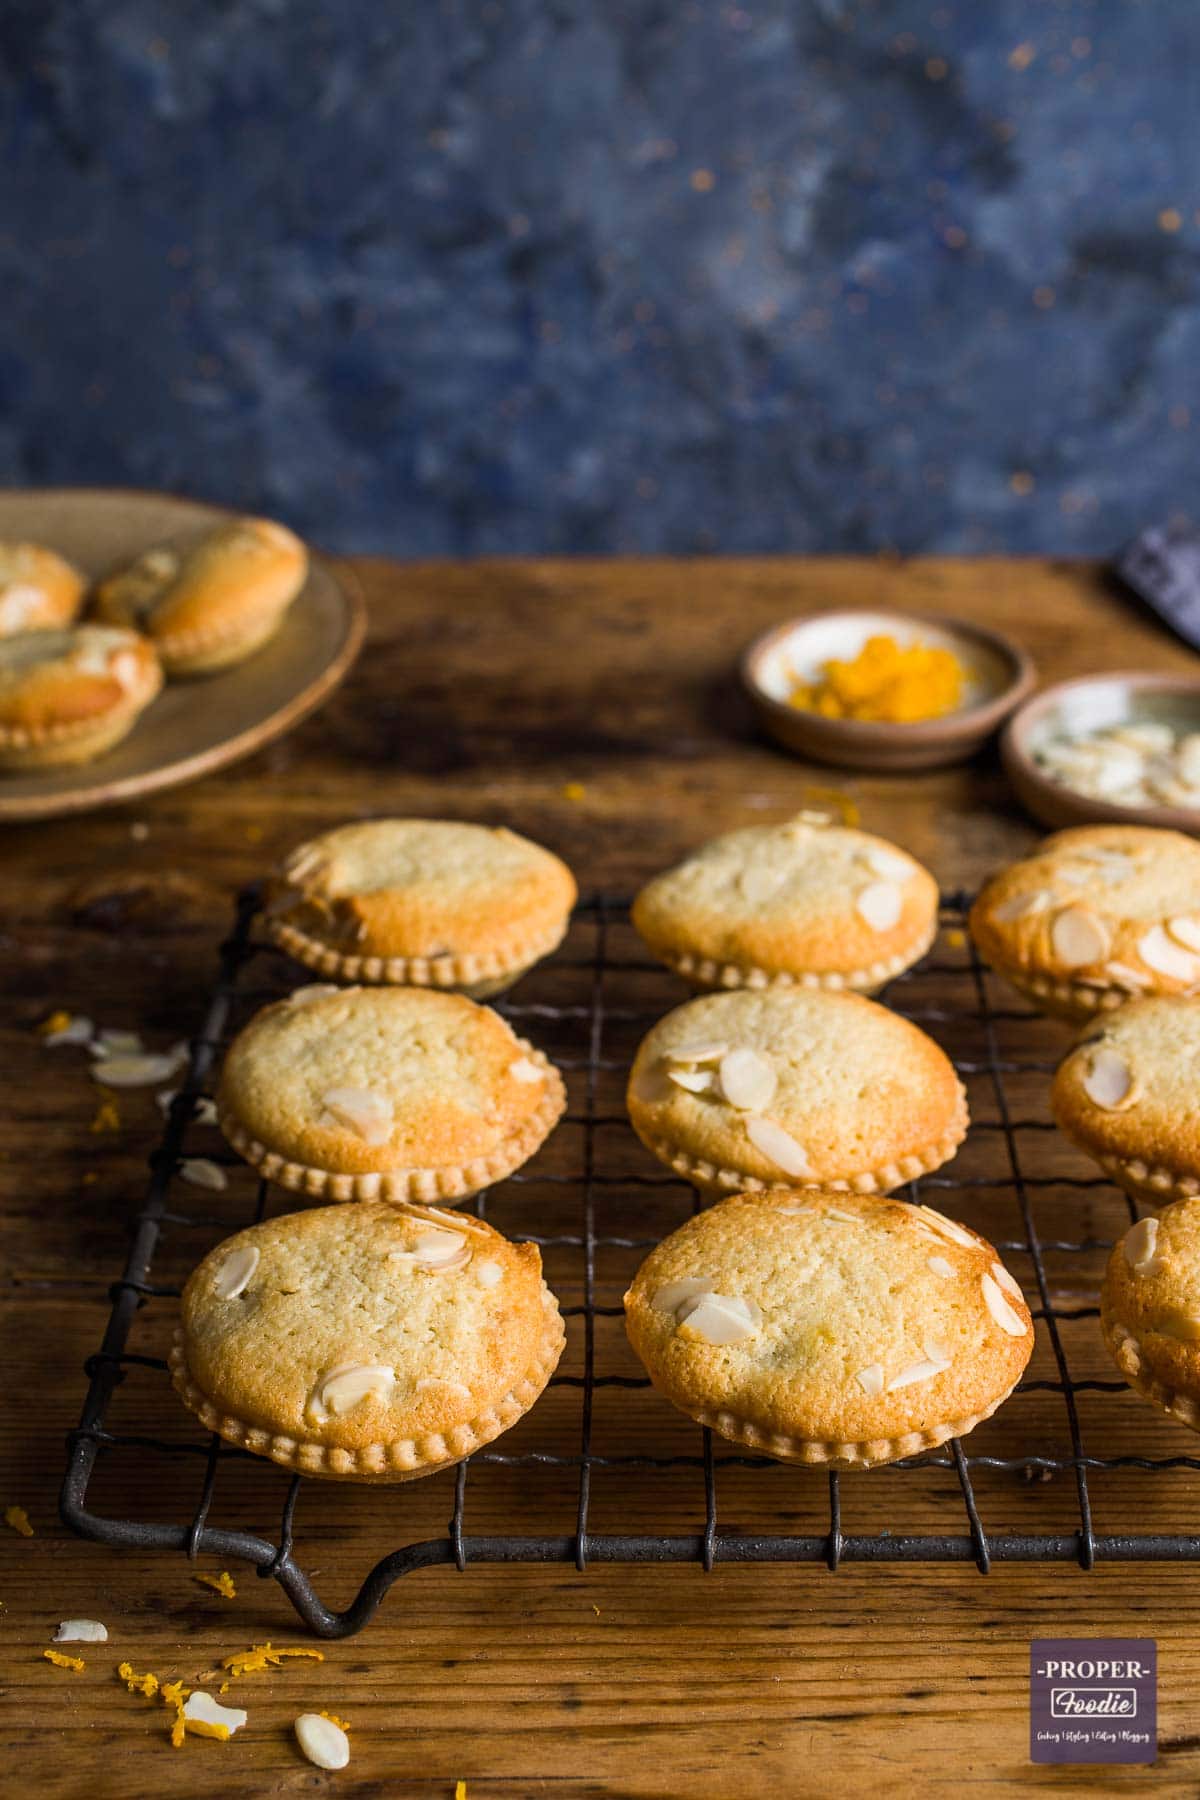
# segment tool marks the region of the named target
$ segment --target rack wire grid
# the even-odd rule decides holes
[[[678,981],[645,957],[621,898],[599,895],[580,904],[561,952],[527,976],[497,1009],[551,1053],[568,1078],[568,1115],[532,1164],[468,1205],[513,1237],[537,1242],[568,1322],[568,1349],[552,1384],[533,1411],[497,1444],[433,1479],[391,1487],[350,1487],[298,1477],[200,1432],[171,1394],[165,1357],[179,1281],[211,1244],[269,1211],[303,1203],[257,1180],[196,1115],[221,1045],[255,1008],[310,977],[259,938],[257,892],[243,893],[182,1088],[170,1106],[101,1347],[86,1366],[90,1381],[61,1493],[63,1521],[99,1543],[248,1563],[281,1586],[309,1628],[325,1638],[357,1633],[397,1578],[433,1564],[591,1562],[804,1563],[963,1561],[985,1572],[1000,1560],[1196,1559],[1190,1499],[1197,1459],[1178,1453],[1182,1435],[1114,1380],[1094,1320],[1103,1253],[1135,1214],[1131,1203],[1062,1142],[1047,1119],[1047,1081],[1066,1040],[1062,1028],[1011,1001],[976,955],[964,928],[968,896],[945,896],[938,950],[891,983],[882,999],[940,1039],[969,1088],[973,1127],[955,1162],[904,1190],[966,1218],[1002,1249],[1033,1303],[1038,1343],[1027,1377],[1002,1409],[963,1445],[845,1477],[735,1453],[655,1396],[623,1337],[620,1295],[646,1251],[701,1204],[693,1189],[652,1163],[630,1131],[622,1106],[624,1077],[639,1036],[682,995]],[[360,1543],[374,1561],[345,1607],[326,1605],[297,1556],[301,1508],[315,1546],[336,1540],[344,1556]],[[204,1212],[182,1202],[178,1171],[185,1152],[225,1162],[228,1190],[204,1195]],[[134,1490],[175,1522],[93,1509],[106,1481],[124,1511]],[[1097,1490],[1112,1520],[1095,1518]],[[380,1538],[403,1545],[378,1558]],[[276,1529],[244,1527],[277,1515]],[[1085,1434],[1108,1453],[1085,1451]]]

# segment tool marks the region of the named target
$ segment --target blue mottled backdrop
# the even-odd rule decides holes
[[[1194,501],[1200,409],[1200,0],[703,0],[5,0],[0,9],[0,481],[161,485],[276,513],[331,546],[400,553],[996,549],[1104,553],[1148,519]]]

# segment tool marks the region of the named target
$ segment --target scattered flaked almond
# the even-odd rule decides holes
[[[757,1113],[762,1111],[774,1097],[777,1085],[776,1071],[766,1057],[750,1046],[729,1050],[720,1061],[718,1075],[721,1091],[729,1104],[740,1110]]]
[[[207,1095],[197,1095],[193,1097],[192,1121],[203,1126],[214,1126],[218,1123],[215,1101]],[[160,1111],[165,1115],[169,1114],[172,1106],[180,1090],[168,1089],[160,1092],[155,1096],[156,1103]]]
[[[1104,973],[1112,984],[1118,987],[1135,993],[1152,986],[1151,978],[1143,971],[1137,970],[1126,964],[1116,961],[1110,961],[1104,965]]]
[[[1038,914],[1051,906],[1054,899],[1053,893],[1046,889],[1037,889],[1029,892],[1019,893],[1000,903],[994,909],[992,915],[994,922],[1001,924],[1014,923],[1022,918]]]
[[[312,1764],[324,1770],[338,1770],[347,1766],[350,1754],[349,1740],[345,1731],[332,1720],[320,1713],[303,1713],[296,1718],[293,1728],[301,1751]]]
[[[316,1422],[321,1423],[330,1415],[341,1417],[369,1397],[386,1403],[391,1399],[395,1386],[395,1371],[391,1366],[364,1363],[339,1365],[320,1377],[309,1399],[306,1409]]]
[[[90,1054],[99,1061],[121,1056],[139,1056],[145,1054],[145,1046],[139,1034],[133,1031],[109,1028],[101,1028],[93,1037],[89,1046]]]
[[[224,1191],[228,1186],[228,1176],[226,1170],[219,1164],[208,1158],[182,1158],[178,1170],[181,1179],[194,1186],[217,1192]]]
[[[225,1706],[203,1690],[198,1689],[191,1692],[183,1705],[183,1718],[189,1722],[200,1722],[214,1726],[224,1727],[230,1737],[246,1724],[248,1715],[245,1710]]]
[[[235,1247],[224,1259],[214,1279],[213,1288],[219,1299],[235,1299],[243,1293],[258,1267],[261,1252],[256,1245]]]
[[[1026,1336],[1027,1328],[1024,1321],[1014,1309],[992,1275],[985,1272],[981,1277],[982,1292],[988,1311],[997,1325],[1010,1336]]]
[[[1126,1261],[1135,1274],[1142,1277],[1147,1277],[1158,1273],[1162,1263],[1156,1254],[1160,1220],[1150,1215],[1138,1221],[1126,1235],[1124,1242],[1124,1253]]]
[[[1133,1073],[1123,1056],[1107,1046],[1098,1046],[1091,1051],[1081,1081],[1084,1092],[1093,1103],[1102,1109],[1111,1111],[1124,1110],[1136,1100],[1138,1092]]]
[[[695,1040],[666,1050],[665,1058],[670,1064],[699,1065],[718,1062],[726,1053],[729,1047],[725,1042],[713,1040]]]
[[[108,1638],[107,1628],[99,1621],[88,1619],[68,1619],[59,1623],[53,1638],[54,1643],[75,1642],[107,1642]]]
[[[443,1377],[423,1377],[416,1382],[416,1392],[436,1388],[443,1391],[448,1390],[469,1399],[471,1395],[471,1389],[465,1384],[451,1378]]]
[[[1183,948],[1169,937],[1162,925],[1155,925],[1138,940],[1137,949],[1140,958],[1150,969],[1169,978],[1189,983],[1200,980],[1200,957]]]
[[[1012,1298],[1020,1302],[1024,1302],[1024,1294],[1018,1282],[1001,1262],[995,1260],[991,1267],[991,1274],[998,1286]]]
[[[966,1228],[925,1204],[920,1204],[917,1210],[921,1216],[935,1232],[952,1242],[963,1247],[978,1248],[978,1241]]]
[[[321,983],[313,983],[294,989],[288,997],[288,1004],[303,1006],[323,998],[337,994],[341,991],[335,984]]]
[[[855,896],[854,908],[859,917],[874,930],[880,932],[890,930],[899,922],[903,908],[903,895],[900,887],[894,881],[878,881],[870,884]]]
[[[932,1255],[927,1260],[927,1267],[935,1274],[942,1278],[951,1278],[954,1273],[953,1265],[945,1258],[939,1255]]]
[[[88,1045],[93,1037],[94,1027],[92,1020],[82,1015],[73,1016],[62,1011],[54,1013],[37,1028],[45,1046],[50,1048],[71,1045]]]
[[[176,1053],[135,1055],[115,1055],[96,1062],[91,1069],[92,1078],[102,1085],[117,1089],[136,1088],[156,1085],[171,1078],[186,1059],[186,1049],[182,1058]]]
[[[521,1057],[510,1065],[508,1072],[513,1079],[523,1084],[531,1085],[543,1082],[545,1078],[545,1070],[530,1057]]]
[[[943,1373],[948,1365],[943,1362],[926,1357],[903,1368],[887,1383],[886,1390],[889,1393],[930,1380]]]
[[[1074,968],[1103,962],[1111,949],[1111,932],[1107,922],[1089,908],[1078,904],[1066,908],[1057,915],[1051,927],[1051,945],[1055,956],[1065,967]]]
[[[447,1272],[463,1266],[469,1261],[472,1253],[465,1236],[460,1232],[437,1229],[418,1235],[411,1253],[415,1267],[428,1271]]]
[[[674,1313],[686,1302],[700,1298],[714,1291],[714,1284],[711,1278],[701,1277],[691,1277],[678,1279],[663,1286],[652,1297],[651,1304],[657,1310]]]
[[[1166,929],[1170,936],[1186,949],[1200,956],[1200,918],[1192,916],[1174,917],[1167,921]]]
[[[879,1395],[883,1392],[884,1384],[884,1373],[881,1365],[877,1363],[866,1366],[857,1372],[856,1379],[865,1394],[872,1397]]]
[[[480,1284],[486,1288],[491,1288],[498,1284],[502,1278],[503,1272],[502,1265],[492,1259],[476,1262],[475,1269],[476,1277]]]
[[[666,1071],[668,1080],[682,1089],[693,1094],[700,1094],[713,1090],[715,1083],[715,1072],[711,1069],[679,1067],[669,1067]]]
[[[823,1217],[838,1222],[854,1224],[859,1222],[858,1216],[835,1206],[826,1206],[823,1213]]]
[[[751,1145],[784,1173],[796,1177],[806,1176],[810,1171],[809,1159],[805,1150],[792,1135],[774,1121],[758,1115],[750,1115],[745,1122],[745,1133]]]
[[[390,1097],[365,1088],[346,1086],[328,1090],[322,1097],[321,1104],[323,1111],[317,1122],[320,1127],[327,1129],[343,1128],[351,1131],[370,1146],[382,1146],[390,1139],[394,1125],[394,1106]]]
[[[913,873],[913,863],[904,853],[883,845],[869,845],[865,852],[865,860],[872,871],[884,881],[901,884],[905,883]]]
[[[743,1342],[754,1334],[757,1327],[756,1315],[747,1302],[739,1298],[711,1292],[696,1298],[683,1313],[678,1329],[681,1337],[700,1339],[714,1346],[725,1346]]]
[[[490,1229],[485,1222],[474,1218],[466,1212],[448,1210],[431,1205],[409,1201],[398,1203],[396,1210],[410,1216],[428,1220],[455,1231],[464,1230],[485,1233]]]

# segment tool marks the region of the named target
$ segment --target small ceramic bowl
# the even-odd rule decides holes
[[[740,676],[762,726],[778,743],[806,758],[851,768],[897,771],[921,769],[964,760],[978,750],[1034,686],[1033,662],[1019,646],[1000,634],[967,621],[929,614],[858,608],[824,612],[787,621],[756,638],[742,655]],[[951,649],[965,669],[968,677],[965,702],[953,712],[925,722],[896,724],[833,719],[792,706],[787,699],[796,683],[816,678],[822,665],[831,658],[850,659],[876,634],[886,634],[902,645],[914,642]]]
[[[1131,672],[1077,678],[1052,686],[1029,700],[1010,720],[1001,742],[1004,767],[1022,803],[1035,818],[1051,828],[1107,822],[1171,828],[1200,835],[1200,809],[1168,805],[1134,807],[1093,798],[1050,778],[1036,762],[1037,750],[1056,736],[1074,736],[1119,725],[1152,721],[1170,724],[1178,731],[1200,732],[1200,678]]]

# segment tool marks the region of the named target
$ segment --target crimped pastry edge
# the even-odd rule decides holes
[[[954,1127],[935,1144],[874,1171],[856,1173],[837,1179],[788,1177],[782,1170],[777,1178],[768,1181],[694,1157],[666,1139],[644,1136],[632,1120],[636,1134],[658,1159],[695,1186],[709,1192],[766,1192],[773,1188],[868,1194],[887,1194],[911,1180],[932,1172],[950,1160],[966,1137],[970,1122],[965,1087],[957,1082],[958,1111]]]
[[[517,1037],[516,1045],[546,1073],[541,1105],[488,1156],[463,1164],[358,1173],[329,1171],[293,1161],[268,1148],[246,1131],[232,1112],[218,1106],[218,1125],[231,1146],[265,1178],[287,1189],[334,1201],[379,1200],[393,1202],[465,1199],[507,1177],[526,1162],[547,1137],[566,1108],[566,1088],[559,1071],[542,1052],[525,1040]]]
[[[1083,1023],[1097,1013],[1112,1010],[1135,999],[1152,995],[1156,990],[1150,988],[1134,991],[1114,986],[1100,986],[1041,975],[1033,975],[1017,971],[1011,966],[992,960],[988,966],[1043,1011],[1073,1023]]]
[[[1193,1198],[1200,1193],[1200,1176],[1180,1172],[1162,1165],[1150,1165],[1140,1158],[1122,1158],[1103,1154],[1087,1144],[1072,1130],[1066,1134],[1128,1193],[1146,1204],[1160,1208],[1176,1200]]]
[[[342,953],[286,920],[264,915],[263,928],[271,941],[304,966],[320,974],[351,982],[359,981],[373,984],[455,989],[486,983],[491,994],[515,982],[524,972],[556,948],[566,935],[569,923],[569,908],[560,922],[539,937],[507,940],[487,953],[455,954],[436,957],[388,957]]]
[[[111,730],[118,721],[130,716],[133,721],[160,692],[162,687],[161,670],[154,666],[159,680],[145,682],[134,695],[123,691],[121,700],[101,714],[95,714],[86,719],[50,724],[38,729],[0,725],[0,750],[36,750],[49,745],[87,741],[88,737]]]
[[[1019,1383],[1019,1377],[983,1409],[967,1417],[920,1431],[913,1431],[896,1437],[848,1442],[805,1439],[765,1430],[752,1421],[719,1409],[686,1409],[673,1400],[677,1408],[726,1439],[759,1451],[777,1460],[827,1468],[867,1469],[932,1450],[952,1438],[962,1437],[995,1413]]]
[[[688,951],[674,952],[648,945],[659,960],[694,986],[710,991],[795,986],[807,990],[873,992],[921,959],[933,945],[939,928],[936,917],[929,931],[905,949],[860,970],[794,973],[790,971],[769,970],[761,966],[724,963]]]
[[[1151,1404],[1191,1430],[1200,1432],[1200,1403],[1160,1382],[1150,1371],[1137,1335],[1116,1319],[1102,1294],[1101,1327],[1105,1343],[1119,1372],[1131,1388]]]
[[[554,1304],[546,1308],[548,1327],[532,1365],[508,1392],[485,1411],[445,1433],[433,1433],[352,1450],[270,1432],[221,1411],[193,1380],[186,1359],[183,1327],[178,1325],[169,1357],[172,1384],[183,1402],[207,1428],[227,1441],[285,1467],[316,1478],[392,1484],[414,1479],[459,1462],[502,1434],[527,1413],[547,1386],[565,1346],[565,1325],[554,1296],[543,1281],[542,1295]]]
[[[304,584],[302,580],[291,598],[280,606],[262,607],[250,616],[239,614],[232,620],[183,631],[164,630],[157,635],[147,626],[145,634],[154,646],[165,666],[177,666],[198,654],[244,642],[255,647],[263,640],[261,633],[268,628],[272,636]]]

